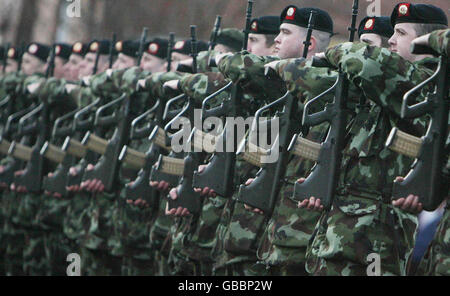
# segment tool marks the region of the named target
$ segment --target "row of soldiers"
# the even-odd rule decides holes
[[[218,16],[209,44],[196,39],[195,27],[191,27],[191,38],[176,42],[158,37],[147,42],[145,30],[140,40],[94,40],[88,43],[46,45],[33,42],[24,49],[6,46],[3,51],[3,73],[0,86],[1,96],[0,186],[2,191],[0,221],[0,273],[8,275],[66,275],[68,254],[80,254],[82,275],[367,275],[371,273],[385,275],[446,275],[450,274],[449,203],[448,75],[446,75],[450,33],[445,12],[434,5],[402,3],[395,6],[390,17],[364,17],[356,29],[358,3],[354,0],[350,41],[328,48],[334,35],[333,20],[325,10],[289,5],[278,16],[262,16],[251,20],[252,0],[247,9],[245,30],[221,28]],[[263,128],[249,127],[242,141],[229,136],[235,129],[227,125],[221,130],[197,126],[191,131],[181,124],[178,128],[171,124],[182,118],[191,123],[208,121],[208,117],[250,117],[256,114],[257,119],[266,114],[265,126],[273,126],[278,119],[279,130],[264,134],[271,139],[267,145],[260,142]],[[415,241],[418,213],[438,207],[440,203],[448,204],[435,238],[418,270],[410,269],[410,260]],[[395,188],[406,182],[424,155],[436,155],[440,165],[425,173],[439,179],[432,187],[439,201],[429,206],[420,190],[398,195]],[[432,101],[431,94],[444,104],[425,114],[404,118],[403,95],[434,76],[444,78],[442,84],[433,80],[414,92],[414,102]],[[428,135],[437,121],[446,129],[432,130],[439,149],[418,148],[415,154],[403,152]],[[410,141],[402,148],[385,144],[393,128],[399,134],[404,131]],[[306,121],[311,112],[330,112],[325,121],[313,116],[313,124]],[[275,162],[264,163],[263,159],[276,149],[280,155]],[[423,176],[414,182],[419,188],[430,187]],[[438,108],[444,119],[428,118],[431,111]],[[411,45],[428,49],[419,54],[411,53]],[[231,143],[235,151],[220,149]],[[379,265],[372,270],[373,254]],[[353,42],[356,31],[361,42]]]

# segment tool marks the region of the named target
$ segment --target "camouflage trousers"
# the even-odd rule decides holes
[[[4,245],[5,250],[2,254],[4,263],[4,271],[6,275],[23,275],[23,257],[24,235],[23,230],[16,224],[12,222],[16,219],[19,203],[14,192],[4,191],[2,193],[2,210],[4,218],[4,222],[2,230],[2,242]]]
[[[122,257],[117,257],[110,255],[108,251],[102,250],[95,250],[86,248],[82,248],[81,255],[81,271],[82,275],[89,276],[117,276],[121,275],[122,261]]]
[[[9,221],[6,221],[3,229],[5,230],[3,232],[5,240],[5,253],[3,253],[5,274],[9,276],[19,276],[24,275],[23,266],[23,249],[25,237],[23,231],[19,229],[14,227]]]
[[[254,262],[248,262],[242,261],[240,262],[231,264],[214,269],[214,276],[270,276],[271,274],[269,269],[263,264],[258,263]]]
[[[419,275],[446,276],[450,276],[450,204],[448,201],[446,209],[439,225],[436,231],[435,236],[424,257],[420,265],[420,270]]]
[[[46,276],[51,275],[51,267],[49,263],[45,248],[45,235],[44,231],[40,230],[32,229],[26,229],[24,237],[23,262],[23,269],[26,275],[39,276]]]
[[[150,246],[153,251],[154,261],[155,275],[163,276],[170,275],[169,265],[168,263],[171,246],[171,237],[172,236],[168,235],[172,224],[174,220],[172,218],[165,216],[166,199],[162,198],[160,202],[159,209],[157,217],[150,230]]]
[[[154,272],[154,264],[153,260],[143,260],[130,257],[123,257],[122,262],[121,276],[151,276],[155,275]]]
[[[44,244],[46,261],[50,268],[51,274],[53,276],[65,276],[67,267],[69,263],[67,260],[67,256],[72,253],[77,253],[77,249],[73,247],[71,241],[60,231],[54,228],[54,230],[46,232],[44,238]]]
[[[313,275],[350,275],[361,276],[368,275],[368,267],[374,274],[385,275],[405,275],[408,261],[412,253],[415,240],[415,234],[417,226],[417,217],[411,214],[406,213],[394,207],[390,204],[378,201],[347,196],[345,197],[337,197],[330,212],[324,212],[319,220],[314,238],[307,252],[306,270]],[[371,265],[377,257],[380,264],[378,272],[373,270]]]

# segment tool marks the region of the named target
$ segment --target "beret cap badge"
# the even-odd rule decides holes
[[[95,52],[99,49],[99,46],[98,42],[93,42],[95,43],[92,43],[90,47],[90,51]]]
[[[123,51],[123,43],[124,42],[120,41],[116,43],[115,46],[116,51],[121,52]]]
[[[158,44],[154,43],[151,43],[149,46],[148,50],[150,54],[154,54],[153,55],[157,53],[159,48]]]
[[[251,26],[251,30],[253,31],[257,31],[258,29],[257,21],[254,21]]]
[[[295,15],[296,9],[295,7],[291,7],[287,10],[286,15],[286,19],[291,20],[293,20]]]
[[[61,53],[61,46],[57,45],[55,48],[55,54],[58,55]]]
[[[185,41],[179,41],[175,43],[174,49],[182,49],[184,47],[185,43]]]
[[[405,4],[401,4],[398,9],[398,12],[400,16],[405,16],[409,15],[409,4],[407,3]]]
[[[10,48],[8,51],[8,54],[7,54],[9,58],[13,58],[14,57],[16,52],[14,48]]]
[[[31,44],[28,49],[28,52],[32,54],[36,54],[39,48],[38,47],[36,44]]]
[[[82,51],[83,45],[81,42],[76,42],[78,43],[75,43],[73,47],[73,51],[76,53],[80,53]]]
[[[372,30],[374,27],[375,22],[374,19],[368,19],[365,25],[365,29],[368,30]]]

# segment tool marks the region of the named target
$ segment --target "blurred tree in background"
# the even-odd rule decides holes
[[[243,28],[247,0],[0,0],[0,43],[10,42],[14,44],[32,41],[47,43],[58,41],[74,42],[78,40],[87,41],[97,38],[111,38],[114,31],[120,39],[138,38],[144,26],[148,27],[150,36],[167,36],[169,32],[175,32],[178,39],[187,38],[189,33],[189,25],[193,24],[197,25],[199,37],[207,41],[217,15],[223,15],[223,27],[232,27]],[[270,15],[279,15],[285,6],[292,4],[302,7],[314,6],[329,11],[335,22],[336,40],[347,39],[347,28],[350,21],[352,0],[255,0],[253,16]],[[389,15],[395,4],[404,1],[400,0],[360,0],[360,12],[358,20],[370,13],[367,8],[376,2],[380,2],[380,11],[382,15]],[[420,0],[409,2],[418,3],[430,3],[440,7],[449,13],[450,0]],[[80,17],[70,17],[67,12],[77,1],[80,5]]]

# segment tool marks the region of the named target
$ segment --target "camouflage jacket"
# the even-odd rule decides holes
[[[430,47],[432,48],[437,52],[443,54],[447,56],[450,54],[450,29],[444,29],[446,30],[441,30],[435,31],[430,34],[429,41]]]
[[[220,60],[218,67],[220,71],[226,78],[230,79],[234,82],[239,84],[243,88],[244,92],[258,99],[260,101],[254,103],[261,107],[265,102],[270,102],[282,96],[287,91],[284,83],[278,76],[274,77],[270,76],[266,78],[264,65],[268,63],[279,59],[276,57],[268,56],[262,57],[249,53],[246,50],[233,55],[225,56]]]
[[[400,119],[400,113],[403,94],[431,75],[432,71],[422,65],[430,59],[427,59],[419,63],[411,63],[405,60],[398,55],[385,49],[373,47],[360,43],[344,43],[327,51],[326,55],[331,64],[342,69],[353,84],[357,86],[371,103],[369,108],[361,110],[354,118],[350,132],[351,136],[345,148],[339,185],[341,189],[349,189],[365,195],[383,197],[386,201],[390,200],[392,183],[396,176],[405,176],[413,160],[401,155],[396,154],[385,147],[384,143],[392,127],[396,126],[404,131],[420,137],[424,132],[426,123],[424,119],[404,120]]]

